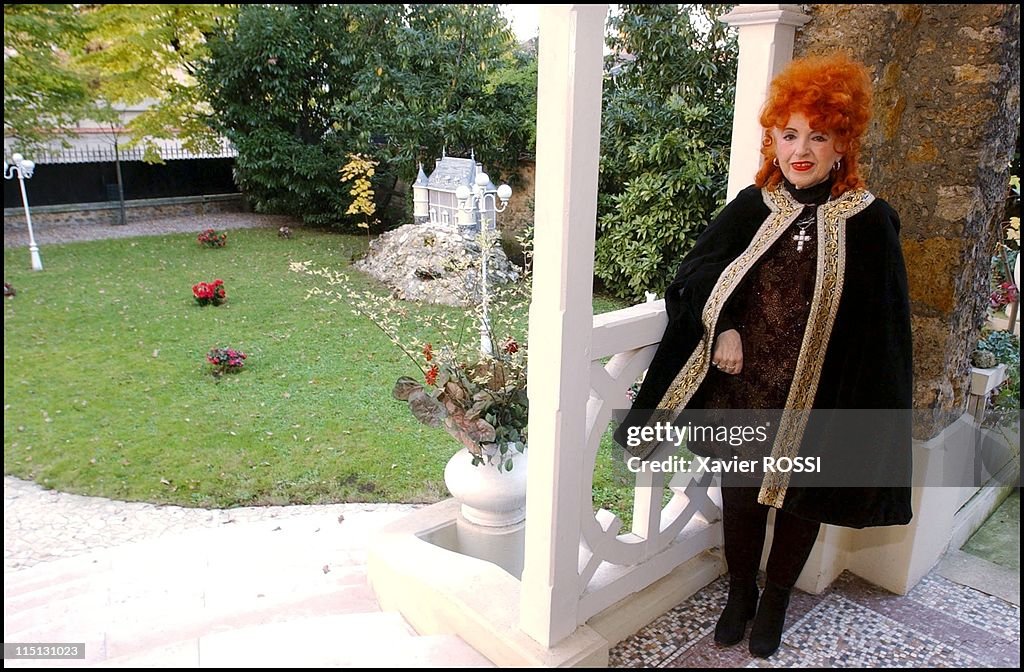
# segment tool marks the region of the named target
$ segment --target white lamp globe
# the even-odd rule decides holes
[[[512,194],[512,189],[508,184],[503,184],[498,187],[497,192],[498,196],[503,202],[509,200]]]
[[[461,201],[465,201],[470,197],[471,193],[469,187],[463,184],[456,188],[456,197]]]
[[[486,187],[490,180],[489,176],[485,173],[481,172],[476,175],[475,180],[476,185],[483,187]]]

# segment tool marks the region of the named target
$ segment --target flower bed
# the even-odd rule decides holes
[[[199,282],[192,287],[193,296],[200,306],[212,305],[218,306],[226,301],[226,291],[222,279],[215,279],[213,283]]]
[[[218,376],[228,373],[235,373],[239,371],[243,368],[247,356],[244,352],[230,348],[214,348],[209,351],[206,358],[209,363],[213,366],[213,375]]]
[[[197,241],[200,246],[213,247],[223,247],[226,245],[227,237],[227,233],[223,232],[217,233],[213,228],[202,231],[197,237]]]

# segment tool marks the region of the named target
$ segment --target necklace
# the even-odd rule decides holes
[[[800,230],[792,237],[797,243],[797,251],[801,253],[804,249],[804,244],[812,239],[808,232],[809,227],[816,221],[816,209],[811,209],[810,212],[801,215],[794,223]]]
[[[827,204],[833,200],[831,193],[831,181],[826,181],[802,191],[803,198],[798,199],[794,196],[795,188],[787,181],[786,186],[792,198],[805,207],[794,223],[798,231],[793,237],[797,244],[797,252],[803,252],[805,243],[813,239],[808,229],[816,222],[818,207],[823,204]],[[824,202],[820,201],[822,197],[826,197]]]

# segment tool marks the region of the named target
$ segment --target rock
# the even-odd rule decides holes
[[[372,242],[366,256],[354,264],[355,268],[371,275],[393,289],[397,297],[406,300],[457,306],[468,306],[480,302],[480,260],[481,239],[478,233],[464,232],[455,226],[431,223],[405,225],[384,234]],[[497,241],[497,235],[490,233],[493,239],[487,264],[488,290],[520,279],[520,269],[509,261]]]
[[[996,357],[992,352],[981,350],[976,350],[972,353],[971,360],[974,367],[981,368],[993,368],[998,364]]]

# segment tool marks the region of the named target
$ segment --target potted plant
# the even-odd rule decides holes
[[[473,466],[488,464],[509,472],[514,468],[514,452],[525,452],[528,415],[528,401],[526,393],[526,354],[513,337],[507,337],[495,355],[472,354],[461,358],[450,344],[436,353],[429,342],[422,348],[424,385],[409,377],[400,377],[393,388],[394,398],[408,402],[412,414],[422,423],[435,427],[442,426],[471,453]]]
[[[488,526],[505,526],[521,521],[525,515],[525,469],[528,418],[527,377],[527,348],[512,335],[513,319],[506,310],[526,288],[525,284],[510,288],[505,296],[496,297],[490,319],[482,319],[479,305],[463,312],[461,324],[448,324],[446,316],[433,312],[421,317],[421,324],[437,336],[428,342],[404,334],[399,328],[408,314],[395,297],[353,290],[345,274],[323,269],[311,269],[307,262],[292,263],[292,270],[324,278],[330,289],[313,288],[310,295],[326,295],[343,301],[376,325],[414,363],[419,375],[399,377],[392,389],[392,397],[405,402],[415,418],[428,426],[444,428],[461,446],[445,467],[445,481],[451,494],[462,503],[463,515],[472,522]],[[477,323],[485,326],[486,350],[466,334],[474,334]]]

